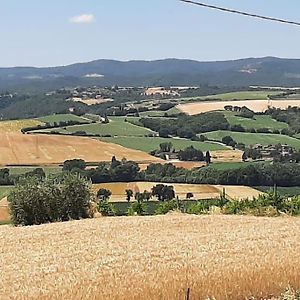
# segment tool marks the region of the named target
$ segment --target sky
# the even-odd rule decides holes
[[[224,60],[251,57],[273,56],[291,58],[300,58],[300,27],[275,23],[211,10],[183,3],[178,0],[44,0],[0,0],[0,67],[19,66],[50,66],[65,65],[77,62],[84,62],[97,59],[138,60],[150,60],[168,58],[183,58],[207,61]],[[300,21],[300,0],[201,0],[206,3],[274,17],[283,18]]]

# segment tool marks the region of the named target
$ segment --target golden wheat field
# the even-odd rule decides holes
[[[193,103],[181,104],[176,107],[183,112],[189,115],[196,115],[201,113],[219,110],[223,110],[226,105],[238,106],[240,107],[245,106],[254,111],[255,112],[263,112],[268,109],[269,106],[277,108],[285,109],[289,106],[295,106],[300,107],[300,100],[271,100],[273,101],[265,100],[245,100],[241,101],[207,101],[197,102]]]
[[[6,197],[1,200],[0,201],[0,222],[3,221],[8,221],[10,220],[10,216],[8,206],[7,198]]]
[[[218,185],[196,184],[174,184],[162,183],[164,184],[174,186],[175,194],[181,199],[186,199],[186,194],[190,192],[194,194],[194,199],[200,200],[201,199],[211,199],[219,197],[221,192],[225,189],[226,194],[229,198],[239,200],[248,198],[251,199],[254,197],[258,197],[261,192],[250,187],[242,186],[226,186]],[[92,187],[95,192],[102,188],[110,190],[112,194],[110,201],[115,202],[119,202],[126,201],[126,190],[131,189],[134,193],[138,192],[151,191],[152,187],[160,183],[156,182],[133,182],[129,183],[106,183],[93,185]]]
[[[83,137],[58,136],[52,135],[35,135],[12,133],[5,134],[0,132],[0,138],[1,142],[0,147],[0,165],[36,165],[59,164],[69,159],[83,159],[88,162],[110,161],[113,155],[119,159],[126,158],[133,161],[146,163],[151,162],[160,162],[161,160],[141,151],[130,149],[117,145]]]
[[[0,259],[0,299],[102,299],[184,299],[187,288],[191,289],[191,299],[237,300],[252,296],[260,297],[277,296],[289,286],[300,289],[300,243],[296,233],[300,231],[300,218],[263,218],[235,216],[198,216],[175,214],[165,216],[104,218],[20,228],[5,226],[0,227],[1,246]]]
[[[28,127],[32,127],[43,124],[43,123],[37,120],[30,119],[26,119],[24,120],[16,120],[4,121],[0,121],[0,134],[5,133],[12,133],[21,132],[21,129]]]

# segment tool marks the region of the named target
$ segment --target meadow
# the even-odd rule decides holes
[[[54,123],[64,122],[71,121],[75,121],[79,122],[84,123],[91,120],[89,120],[72,114],[56,114],[52,115],[41,117],[36,120],[38,120],[44,123],[48,123],[52,125],[54,125]]]
[[[34,171],[37,168],[35,167],[9,167],[10,174],[13,175],[22,175],[26,173]],[[43,169],[46,175],[58,174],[58,173],[62,172],[62,168],[57,166],[38,166]]]
[[[296,187],[276,187],[278,193],[283,196],[286,197],[292,197],[300,195],[300,186]],[[274,187],[265,186],[262,186],[258,187],[254,187],[258,190],[259,190],[263,192],[268,192],[272,190],[273,192]]]
[[[246,133],[242,132],[220,131],[210,132],[204,135],[211,140],[221,141],[223,137],[227,136],[231,136],[235,141],[239,143],[243,143],[248,146],[251,145],[259,144],[267,146],[268,145],[275,145],[280,143],[283,144],[287,144],[297,149],[300,149],[300,140],[295,138],[290,137],[285,135],[273,134]]]
[[[236,113],[227,111],[225,111],[224,114],[231,126],[234,125],[240,125],[244,127],[246,129],[250,129],[255,128],[253,129],[267,128],[273,131],[274,130],[281,130],[289,127],[287,123],[279,122],[271,118],[271,116],[265,115],[255,115],[253,119],[236,116]]]
[[[209,166],[217,170],[235,170],[246,167],[250,165],[259,164],[257,163],[262,163],[260,160],[256,162],[226,162],[214,163]],[[262,162],[264,163],[266,163],[266,162]]]
[[[176,150],[181,150],[186,148],[192,145],[197,149],[204,151],[228,150],[224,145],[214,143],[204,142],[193,141],[185,139],[175,138],[171,138],[149,137],[141,137],[137,138],[133,137],[126,137],[106,138],[102,137],[101,140],[111,143],[115,143],[125,147],[134,149],[142,151],[149,153],[149,152],[154,150],[159,149],[159,145],[162,143],[171,142]]]
[[[0,227],[1,246],[0,259],[1,263],[0,299],[7,299],[153,299],[185,299],[188,287],[190,290],[190,299],[220,299],[228,300],[249,299],[253,296],[260,300],[278,296],[289,286],[300,290],[300,247],[298,236],[294,233],[300,231],[300,218],[272,218],[241,216],[202,216],[184,215],[175,213],[164,216],[104,218],[34,226],[29,228]]]
[[[49,132],[54,131],[65,134],[70,134],[84,131],[88,135],[96,135],[127,136],[143,136],[151,134],[156,134],[149,129],[133,124],[129,122],[125,122],[125,118],[111,117],[109,123],[107,124],[96,123],[90,124],[81,125],[69,126],[61,128],[51,129],[42,130],[42,132]]]

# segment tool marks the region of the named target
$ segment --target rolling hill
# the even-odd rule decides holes
[[[192,60],[176,59],[168,59],[152,61],[132,61],[98,60],[86,63],[81,63],[64,66],[45,68],[24,67],[6,68],[0,68],[0,88],[26,87],[27,85],[54,88],[65,86],[70,86],[94,84],[105,85],[143,86],[172,85],[201,85],[206,84],[210,85],[231,86],[238,87],[252,85],[291,86],[300,86],[300,59],[284,59],[272,57],[265,57],[263,58],[251,58],[229,61],[201,62]]]

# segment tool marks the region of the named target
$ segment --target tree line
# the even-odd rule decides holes
[[[138,164],[134,162],[125,160],[119,161],[114,156],[110,163],[104,162],[100,163],[98,167],[90,169],[86,169],[84,165],[80,167],[73,165],[73,161],[65,162],[69,165],[63,169],[72,172],[77,172],[89,179],[94,183],[117,182],[148,181],[174,183],[187,183],[235,185],[258,186],[272,186],[275,184],[279,186],[299,186],[300,180],[300,165],[296,163],[280,163],[282,162],[268,163],[260,162],[242,166],[238,169],[230,170],[232,169],[223,170],[215,169],[212,165],[207,167],[197,168],[190,170],[179,168],[170,163],[166,164],[150,164],[146,170],[140,170]]]

